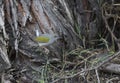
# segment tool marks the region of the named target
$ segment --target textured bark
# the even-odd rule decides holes
[[[64,51],[69,51],[76,48],[82,46],[80,47],[86,48],[91,46],[95,43],[91,43],[92,40],[96,38],[101,22],[101,13],[98,1],[96,0],[2,0],[1,3],[4,7],[5,19],[5,27],[6,31],[9,36],[9,49],[8,47],[9,58],[13,64],[11,65],[17,65],[17,66],[21,65],[21,69],[25,67],[31,68],[37,71],[40,71],[41,65],[45,64],[49,61],[51,63],[57,63],[62,62],[64,57],[63,54]],[[45,50],[38,46],[38,45],[33,39],[35,36],[35,30],[38,29],[41,34],[46,33],[52,34],[53,33],[57,34],[60,38],[57,41],[50,45],[45,47],[50,52],[46,54]],[[33,79],[38,81],[37,77]],[[28,71],[28,75],[30,76],[29,73]],[[5,56],[7,55],[6,53]],[[32,75],[31,78],[32,80]]]
[[[0,5],[0,72],[4,72],[3,71],[11,66],[10,62],[8,58],[7,49],[8,43],[7,45],[8,35],[6,33],[4,25],[4,12],[3,5]]]
[[[120,65],[118,64],[116,64],[111,63],[104,65],[102,70],[101,68],[102,71],[113,73],[120,74]]]

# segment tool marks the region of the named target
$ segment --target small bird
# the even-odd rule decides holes
[[[33,39],[37,42],[38,42],[39,46],[46,46],[51,44],[56,41],[59,37],[55,34],[51,34],[45,33],[47,34],[41,34]]]

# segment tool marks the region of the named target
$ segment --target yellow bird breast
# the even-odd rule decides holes
[[[40,37],[36,37],[35,40],[36,41],[42,43],[48,43],[50,39],[49,37],[43,36],[38,36]]]

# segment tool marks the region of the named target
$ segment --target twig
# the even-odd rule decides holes
[[[104,15],[103,18],[105,22],[106,27],[110,33],[112,37],[113,37],[116,42],[117,40],[117,39],[115,35],[113,33],[109,26],[105,17]]]
[[[119,78],[117,77],[113,77],[115,78],[112,78],[106,81],[106,83],[110,83],[114,80],[119,80]]]
[[[99,83],[100,83],[100,79],[98,74],[98,70],[96,68],[95,70],[98,82]]]
[[[68,76],[64,76],[60,78],[55,80],[52,82],[50,83],[54,83],[60,80],[65,79],[72,78],[84,72],[90,71],[96,69],[100,68],[100,67],[106,63],[119,55],[120,55],[120,51],[118,51],[118,52],[114,54],[114,55],[110,57],[106,60],[105,60],[99,65],[95,67],[91,68],[78,72],[75,74]]]
[[[119,51],[107,59],[102,62],[96,67],[94,68],[96,69],[100,68],[100,67],[109,61],[113,59],[118,56],[120,56],[120,51]]]
[[[117,44],[118,46],[119,51],[120,49],[120,45],[118,41],[117,43],[118,39],[117,38],[113,33],[109,26],[106,18],[103,13],[103,8],[102,11],[102,17],[104,20],[106,27],[110,34]]]
[[[94,68],[91,68],[78,72],[75,74],[68,76],[64,76],[53,81],[50,83],[55,83],[59,81],[59,80],[72,78],[84,72],[90,71],[96,69]]]

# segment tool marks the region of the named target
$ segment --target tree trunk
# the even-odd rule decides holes
[[[37,81],[41,78],[41,79],[45,79],[45,83],[52,80],[52,78],[50,79],[45,78],[39,77],[39,74],[35,74],[36,77],[32,78],[32,70],[34,70],[38,72],[40,72],[40,76],[42,74],[41,71],[46,71],[48,70],[44,70],[46,64],[53,63],[53,64],[62,63],[65,57],[64,54],[74,49],[79,47],[84,48],[90,48],[96,44],[95,42],[91,42],[96,39],[97,39],[98,34],[98,30],[100,32],[105,29],[100,28],[102,23],[101,20],[102,20],[100,7],[101,3],[100,0],[1,0],[1,4],[0,9],[1,7],[1,13],[4,12],[5,16],[0,15],[0,20],[1,24],[0,33],[2,32],[3,35],[0,35],[1,41],[6,39],[6,31],[9,38],[8,48],[7,48],[0,42],[1,46],[0,49],[1,57],[3,56],[7,59],[3,61],[8,65],[5,69],[9,67],[10,67],[10,61],[12,66],[21,71],[25,72],[25,75],[23,75],[19,81],[22,83],[33,83],[28,81],[32,80],[30,79]],[[34,37],[36,37],[36,30],[38,30],[40,34],[47,34],[45,33],[52,34],[57,34],[59,37],[59,39],[50,45],[45,46],[44,49],[38,45],[38,43],[34,41]],[[27,76],[28,74],[29,79],[25,79],[25,76]],[[24,71],[24,68],[28,70]],[[48,74],[46,72],[46,78]],[[6,51],[8,51],[8,55],[7,53]],[[9,56],[9,61],[8,59]]]

